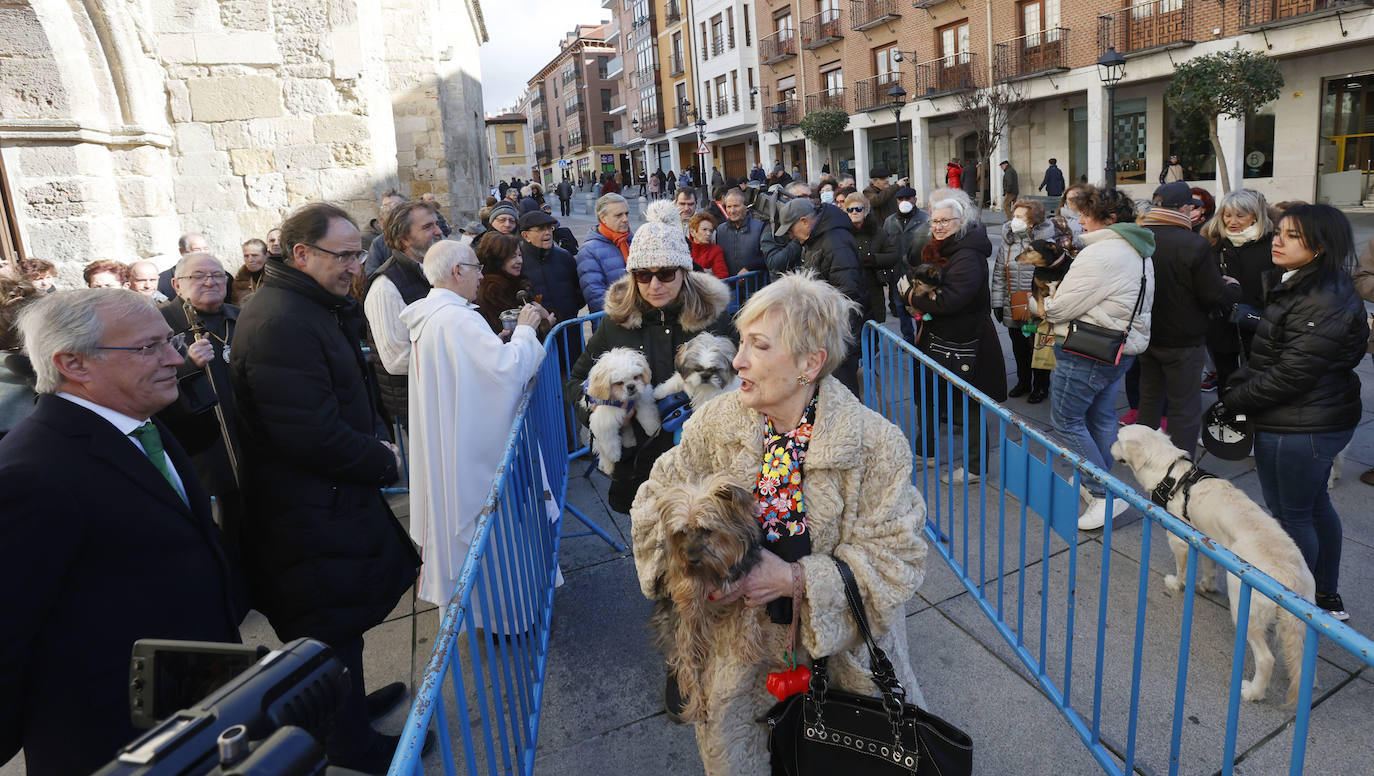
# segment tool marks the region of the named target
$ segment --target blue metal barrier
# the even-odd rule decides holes
[[[1186,747],[1190,772],[1233,774],[1236,762],[1239,718],[1258,706],[1240,703],[1251,590],[1272,600],[1306,627],[1298,704],[1293,716],[1289,774],[1302,774],[1311,714],[1319,639],[1368,666],[1374,666],[1374,643],[1077,455],[930,360],[891,331],[869,321],[862,334],[865,404],[901,427],[911,442],[916,467],[912,479],[928,501],[927,537],[1053,705],[1059,710],[1106,773],[1178,773]],[[1200,555],[1241,581],[1228,688],[1204,675],[1190,686],[1188,671]],[[1158,575],[1149,567],[1153,533],[1177,536],[1188,543],[1186,582],[1179,604],[1146,625],[1150,586]],[[1115,500],[1123,499],[1145,515],[1138,540],[1131,531],[1114,543],[1111,520],[1099,536],[1078,534],[1079,487],[1090,478],[1106,487],[1108,515]],[[982,476],[977,483],[943,482],[939,472],[967,464],[973,453],[981,453]],[[1142,684],[1148,674],[1152,682],[1167,681],[1174,694],[1167,708],[1143,707]],[[1176,651],[1145,648],[1145,633],[1179,638]],[[1209,733],[1196,718],[1210,714],[1218,720],[1225,700],[1225,730]],[[1134,612],[1119,607],[1122,597],[1134,598]],[[1118,595],[1113,607],[1107,606],[1113,583]],[[1131,563],[1138,567],[1131,597]],[[1195,724],[1184,730],[1185,714]]]
[[[738,274],[724,281],[731,286],[731,301],[727,313],[732,316],[748,299],[754,293],[768,283],[768,276],[766,271],[756,270]]]

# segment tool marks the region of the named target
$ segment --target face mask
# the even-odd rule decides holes
[[[1013,218],[1010,222],[1010,227],[1012,231],[1018,233],[1025,232],[1028,227],[1028,225],[1026,221],[1020,218]]]
[[[901,214],[910,214],[914,209],[914,204],[909,201],[900,201],[898,204],[898,209]]]
[[[1065,217],[1069,218],[1073,218],[1078,217],[1079,213],[1074,209],[1068,206],[1061,207],[1061,214]]]
[[[835,196],[833,190],[823,190],[820,194],[820,201],[825,204],[829,204],[833,203]]]

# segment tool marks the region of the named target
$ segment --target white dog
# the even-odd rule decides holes
[[[590,412],[589,428],[592,436],[591,445],[599,460],[599,468],[609,476],[622,455],[622,448],[635,445],[633,431],[625,420],[627,413],[633,408],[635,419],[648,435],[655,434],[661,426],[651,386],[652,375],[646,357],[638,351],[628,348],[614,348],[600,355],[590,371],[584,392],[583,404]]]
[[[689,398],[692,409],[696,410],[720,393],[737,388],[740,384],[732,364],[737,351],[735,345],[728,338],[708,333],[701,333],[679,347],[675,359],[675,374],[654,389],[654,399],[661,399],[678,392],[685,392]]]
[[[1142,425],[1122,427],[1111,451],[1115,459],[1129,465],[1140,485],[1161,495],[1168,510],[1310,602],[1315,596],[1315,582],[1297,545],[1274,518],[1227,480],[1206,475],[1194,481],[1189,475],[1195,467],[1164,433]],[[1304,636],[1304,624],[1263,595],[1252,595],[1247,640],[1255,660],[1254,677],[1242,683],[1242,697],[1253,702],[1264,699],[1275,659],[1267,643],[1268,626],[1275,621],[1280,647],[1290,677],[1286,704],[1296,704]],[[1164,576],[1164,585],[1174,593],[1183,590],[1188,544],[1171,534],[1168,539],[1175,558],[1177,574]],[[1214,591],[1215,564],[1200,555],[1197,591]],[[1238,577],[1227,574],[1230,607],[1235,624],[1240,588]],[[1165,478],[1173,478],[1173,486],[1160,487]]]

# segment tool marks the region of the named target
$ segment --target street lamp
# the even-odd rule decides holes
[[[1108,91],[1108,114],[1107,121],[1108,127],[1107,150],[1105,167],[1106,185],[1114,187],[1116,183],[1116,166],[1114,121],[1115,89],[1124,76],[1125,57],[1110,46],[1107,51],[1097,61],[1100,79]]]
[[[696,156],[697,160],[697,174],[695,182],[696,186],[704,189],[705,185],[704,170],[704,155],[700,153],[700,149],[704,142],[704,129],[706,125],[706,121],[700,117],[699,111],[684,97],[680,103],[686,115],[690,115],[694,120],[697,132],[698,144]]]
[[[894,130],[899,149],[900,169],[901,177],[908,177],[907,166],[905,154],[905,143],[900,130],[900,116],[907,93],[900,85],[900,83],[896,83],[892,88],[887,91],[887,95],[891,103],[891,107],[894,113]]]
[[[778,138],[778,156],[777,163],[781,166],[784,164],[783,159],[783,126],[787,113],[787,109],[784,103],[780,102],[774,106],[771,110],[774,116],[774,129]]]

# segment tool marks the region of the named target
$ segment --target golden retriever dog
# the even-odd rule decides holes
[[[1297,545],[1275,519],[1228,480],[1207,476],[1188,487],[1186,483],[1172,489],[1167,498],[1167,510],[1310,602],[1315,598],[1315,582]],[[1289,677],[1286,704],[1297,703],[1305,626],[1294,616],[1263,595],[1252,595],[1246,639],[1255,661],[1254,676],[1242,683],[1242,698],[1257,702],[1265,697],[1275,660],[1267,641],[1268,628],[1273,622]],[[1114,458],[1130,467],[1140,485],[1153,492],[1167,476],[1181,482],[1194,466],[1180,449],[1174,447],[1165,433],[1140,425],[1122,427],[1111,450]],[[1164,576],[1164,585],[1177,593],[1184,588],[1188,544],[1171,534],[1168,541],[1175,558],[1176,574]],[[1215,564],[1200,555],[1197,591],[1214,591]],[[1228,573],[1227,582],[1232,619],[1235,624],[1241,580]]]

